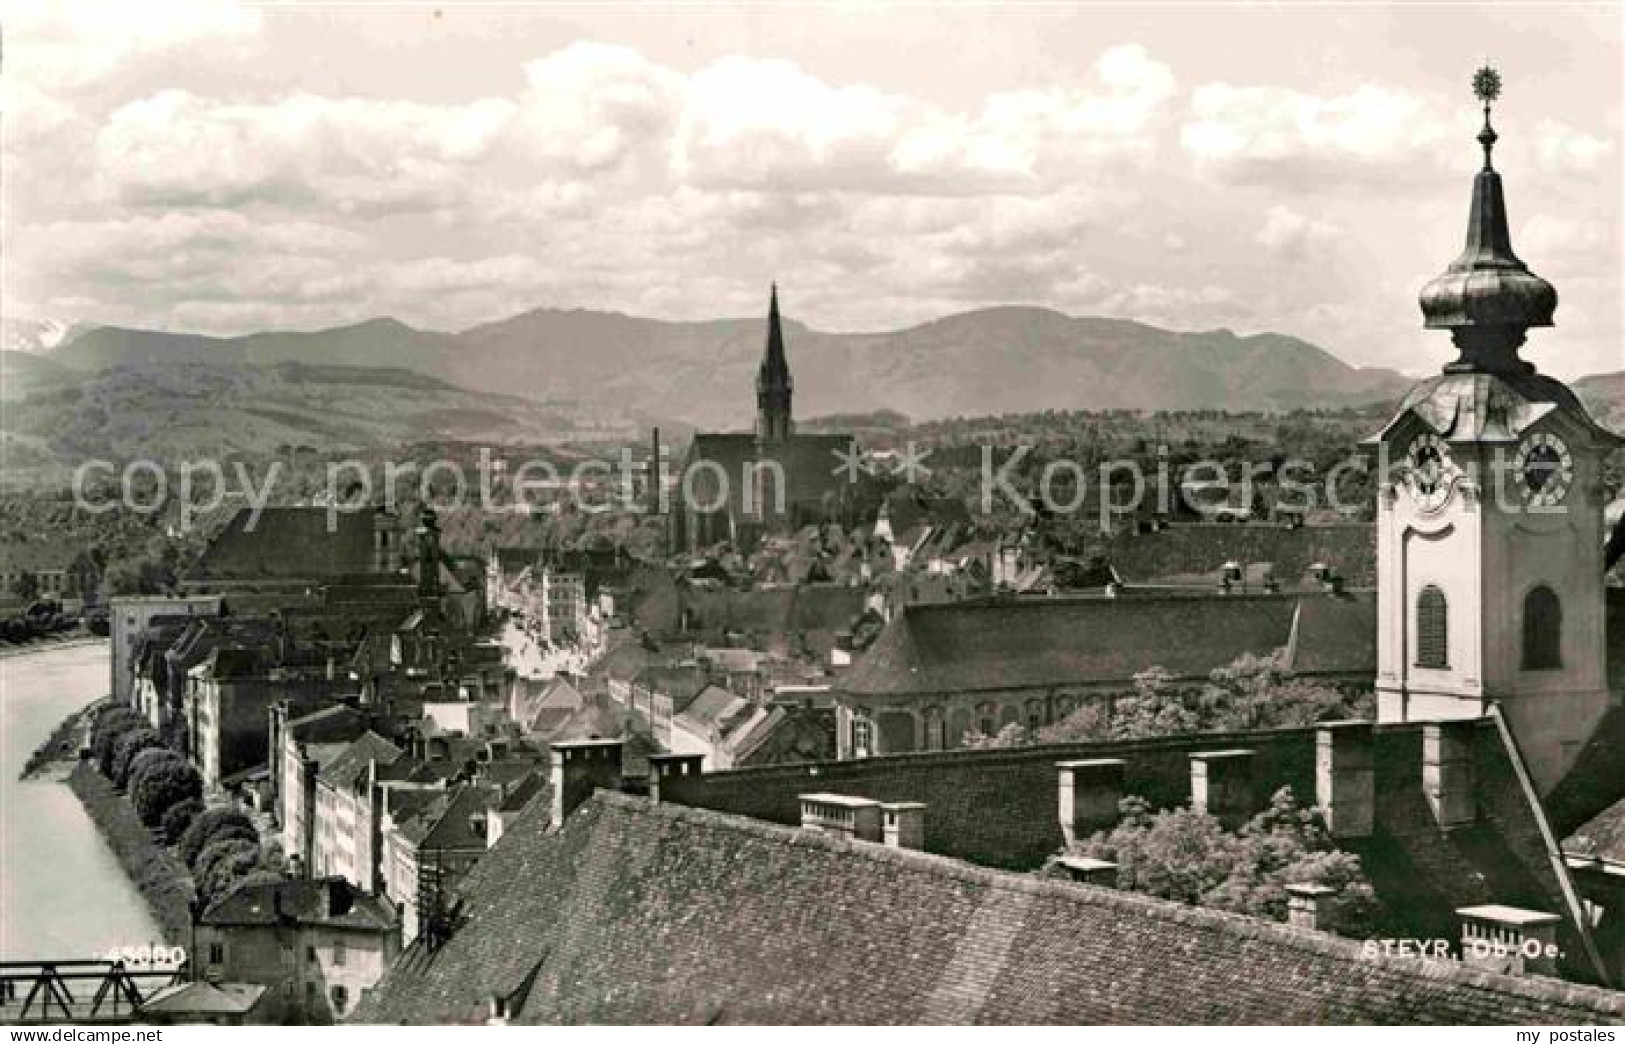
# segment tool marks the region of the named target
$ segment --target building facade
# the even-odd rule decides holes
[[[376,985],[400,951],[399,927],[388,903],[362,893],[341,879],[244,885],[205,912],[197,924],[196,957],[201,972],[210,979],[266,986],[263,1013],[269,1021],[282,1024],[332,1024],[352,1012],[366,990]]]
[[[1378,504],[1379,660],[1377,683],[1381,721],[1477,718],[1498,704],[1514,730],[1539,787],[1547,790],[1561,778],[1608,707],[1602,468],[1607,455],[1625,441],[1596,424],[1567,385],[1540,373],[1518,354],[1530,329],[1552,326],[1557,292],[1515,256],[1500,175],[1492,166],[1493,132],[1486,104],[1482,166],[1474,181],[1465,249],[1446,271],[1423,288],[1420,301],[1427,328],[1449,330],[1460,357],[1410,392],[1392,421],[1373,439],[1390,471]]]

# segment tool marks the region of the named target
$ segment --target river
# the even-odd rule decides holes
[[[16,778],[28,756],[70,712],[106,694],[109,676],[109,651],[105,642],[8,656],[0,661],[0,960],[97,957],[111,948],[160,942],[162,937],[144,904],[70,790],[58,781],[21,782]]]

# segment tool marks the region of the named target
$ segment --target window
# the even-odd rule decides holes
[[[1525,597],[1523,614],[1523,667],[1527,670],[1558,668],[1562,666],[1561,652],[1562,609],[1558,595],[1543,584],[1532,589]]]
[[[217,942],[211,942],[209,948],[209,961],[213,964],[223,964],[225,960],[224,944]]]
[[[998,710],[996,706],[990,703],[984,703],[977,706],[977,731],[986,736],[994,736],[998,731],[997,714]]]
[[[339,939],[334,942],[332,958],[332,962],[334,966],[343,966],[346,962],[346,949],[344,939]]]
[[[1417,599],[1416,618],[1416,666],[1434,669],[1445,669],[1449,668],[1447,631],[1448,609],[1445,596],[1441,589],[1433,585],[1426,585],[1420,592]]]
[[[314,945],[307,945],[306,950],[306,963],[313,964],[317,963],[317,952]]]
[[[335,985],[331,987],[330,994],[335,1011],[340,1014],[344,1014],[347,1004],[348,996],[346,987],[342,985]]]
[[[1026,702],[1027,729],[1035,733],[1044,726],[1044,706],[1041,700],[1033,699]]]
[[[852,726],[852,736],[853,756],[858,757],[866,757],[871,754],[873,741],[872,736],[872,724],[866,720],[854,719]]]

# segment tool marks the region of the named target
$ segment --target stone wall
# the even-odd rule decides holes
[[[1305,804],[1314,801],[1314,729],[1253,733],[1171,737],[1107,744],[1070,744],[994,750],[937,752],[828,763],[745,769],[677,780],[662,793],[667,800],[792,825],[799,822],[799,793],[830,791],[884,801],[919,801],[927,804],[925,849],[986,865],[1021,870],[1034,869],[1063,845],[1058,815],[1056,761],[1105,756],[1125,759],[1124,793],[1144,797],[1158,807],[1180,805],[1190,798],[1190,753],[1243,747],[1255,751],[1256,802],[1261,806],[1279,786],[1290,786]]]

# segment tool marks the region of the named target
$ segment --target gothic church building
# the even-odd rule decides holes
[[[788,366],[775,284],[771,292],[766,346],[756,379],[757,419],[753,433],[696,433],[680,471],[672,514],[673,546],[678,551],[692,551],[723,543],[748,552],[766,535],[826,522],[847,522],[849,472],[841,464],[855,459],[856,443],[850,434],[805,434],[796,432],[792,409],[793,381]]]

